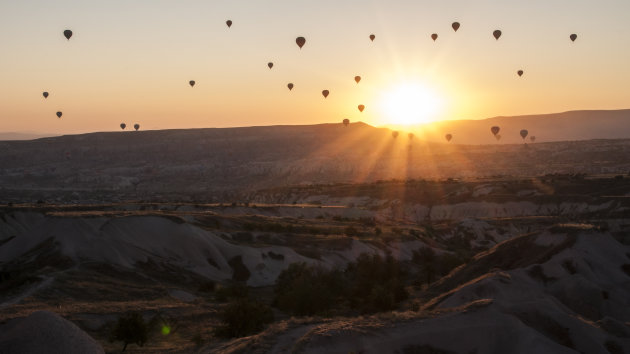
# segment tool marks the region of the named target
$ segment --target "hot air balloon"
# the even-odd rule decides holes
[[[69,40],[72,36],[73,34],[71,30],[67,29],[63,32],[63,33],[66,39]]]
[[[450,142],[452,138],[452,134],[447,134],[446,133],[445,138],[447,141],[448,142]]]
[[[134,123],[134,128],[137,132],[139,130],[140,126],[140,125],[136,123],[135,125]]]
[[[59,118],[63,117],[62,116],[62,112],[61,111],[57,111],[59,112],[56,112],[56,116]]]
[[[227,20],[226,23],[226,24],[228,27],[229,29],[231,27],[232,23],[232,21],[231,20]]]
[[[573,43],[577,38],[577,35],[575,34],[571,34],[569,37]]]
[[[365,107],[365,106],[361,104],[357,106],[359,107],[358,108],[360,112],[364,112],[363,111]]]
[[[530,140],[531,142],[535,142],[536,138],[536,136],[530,136]]]
[[[49,94],[48,92],[43,92],[43,97],[46,98],[50,95]]]
[[[268,69],[272,69],[272,68],[274,64],[271,62],[270,62],[266,65],[270,68]]]
[[[413,140],[413,139],[415,135],[412,133],[408,133],[408,138],[409,140]]]
[[[528,133],[528,130],[524,129],[523,128],[520,132],[520,135],[524,140],[526,136],[527,138]]]
[[[393,131],[392,133],[392,137],[395,139],[398,137],[399,133],[398,131]]]
[[[287,86],[289,90],[292,90],[294,86],[294,84],[292,83],[288,83]]]
[[[342,124],[343,122],[343,125],[347,127],[348,126],[350,122],[349,119],[345,118],[347,119],[343,119]]]
[[[194,86],[196,82],[194,80],[190,80],[189,83],[190,86],[193,87],[194,87]]]
[[[327,98],[329,94],[329,90],[324,90],[323,89],[322,94],[324,97],[325,98]]]
[[[374,33],[373,35],[372,33],[369,37],[371,41],[374,41],[375,37]]]
[[[126,124],[125,123],[121,123],[120,126],[120,127],[123,131],[126,127]]]
[[[453,30],[456,32],[460,27],[460,23],[458,22],[453,22],[452,25]]]
[[[502,33],[500,30],[495,30],[494,32],[493,30],[493,35],[496,40],[497,40],[501,37]]]
[[[436,40],[438,37],[439,36],[435,33],[434,32],[431,36],[431,37],[435,42]]]
[[[354,79],[357,84],[361,81],[361,77],[359,76],[355,76]]]
[[[500,131],[500,127],[496,126],[492,126],[490,130],[491,130],[492,134],[496,136],[499,132]]]
[[[523,74],[524,73],[523,70],[518,70],[517,73],[520,78]]]
[[[304,37],[297,37],[296,39],[296,43],[299,47],[301,49],[304,45],[306,41]]]

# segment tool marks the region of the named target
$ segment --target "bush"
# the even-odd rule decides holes
[[[339,271],[327,271],[319,267],[309,266],[304,263],[293,263],[286,270],[281,273],[276,282],[274,291],[275,293],[274,305],[286,312],[289,312],[295,315],[308,315],[323,314],[331,310],[337,302],[338,298],[342,295],[343,287],[343,280]]]
[[[223,324],[215,329],[215,336],[226,338],[240,337],[254,334],[263,330],[266,324],[273,322],[274,318],[273,313],[270,307],[264,304],[246,299],[239,299],[230,303],[223,309],[219,313],[219,317]]]
[[[408,294],[404,287],[406,273],[399,262],[390,255],[383,257],[376,255],[361,254],[356,262],[350,263],[344,272],[338,269],[328,270],[315,266],[309,266],[303,263],[294,263],[281,273],[276,282],[274,305],[283,310],[295,315],[306,315],[327,314],[345,304],[364,313],[393,310],[399,302],[407,298]]]
[[[249,288],[245,284],[239,283],[235,283],[225,286],[217,286],[215,293],[215,300],[221,302],[226,302],[230,300],[246,298],[250,297],[249,296]]]
[[[134,343],[141,347],[145,344],[148,338],[149,329],[141,314],[136,312],[133,312],[119,318],[117,323],[113,329],[111,334],[110,341],[122,341],[124,344],[122,351],[124,352],[128,344]]]

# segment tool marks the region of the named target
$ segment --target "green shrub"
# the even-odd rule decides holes
[[[270,307],[264,304],[243,298],[234,301],[230,303],[218,313],[222,323],[223,324],[215,329],[215,333],[218,337],[227,338],[240,337],[254,334],[263,330],[266,324],[273,322],[274,318],[273,313]]]

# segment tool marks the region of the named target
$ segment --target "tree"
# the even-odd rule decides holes
[[[125,344],[122,350],[124,352],[128,344],[134,343],[141,347],[145,344],[148,338],[149,329],[141,314],[136,312],[133,312],[126,315],[119,317],[118,321],[112,331],[111,341],[121,341]]]
[[[215,335],[225,338],[240,337],[254,334],[263,330],[266,324],[273,322],[274,316],[270,307],[264,304],[246,299],[247,298],[241,298],[230,303],[219,312],[219,316],[223,324],[215,329]]]

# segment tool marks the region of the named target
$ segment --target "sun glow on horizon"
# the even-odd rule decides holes
[[[437,121],[443,109],[444,100],[438,92],[419,82],[405,82],[395,86],[383,93],[380,99],[380,107],[386,124],[401,125],[418,125]]]

